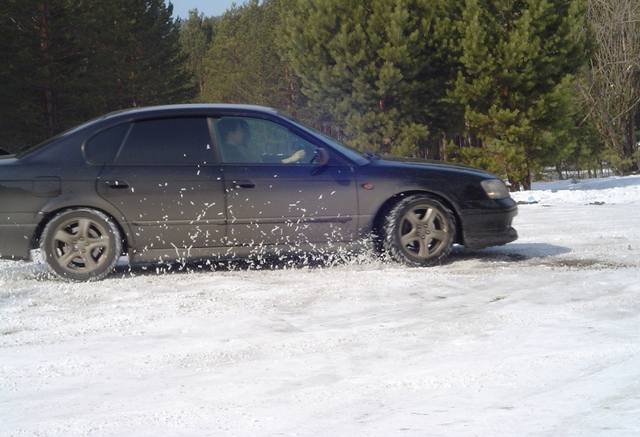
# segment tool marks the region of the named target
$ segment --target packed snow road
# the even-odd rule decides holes
[[[119,273],[97,284],[70,284],[48,278],[36,264],[0,261],[0,436],[158,436],[259,436],[263,435],[336,436],[640,436],[640,177],[572,186],[560,184],[557,191],[518,193],[518,200],[539,203],[522,205],[515,225],[522,237],[514,244],[476,252],[456,251],[448,264],[437,268],[411,269],[360,257],[331,266],[264,269],[233,266],[204,272],[156,274],[152,271],[119,269]]]

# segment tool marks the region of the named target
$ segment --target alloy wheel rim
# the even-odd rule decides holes
[[[52,240],[52,252],[56,262],[64,271],[71,273],[89,273],[98,270],[108,261],[109,240],[107,231],[104,226],[97,222],[88,218],[77,218],[63,222],[56,228]]]
[[[400,224],[400,242],[403,250],[414,257],[425,260],[436,256],[446,245],[449,238],[450,229],[447,221],[439,210],[431,206],[425,205],[419,205],[412,208],[403,215]]]

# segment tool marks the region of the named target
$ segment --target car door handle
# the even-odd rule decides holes
[[[255,184],[251,181],[247,180],[238,180],[236,181],[232,181],[234,188],[239,189],[243,188],[244,189],[250,189],[255,188]]]
[[[129,184],[125,181],[121,180],[107,180],[109,181],[105,181],[105,183],[109,188],[114,189],[127,189],[129,188]]]

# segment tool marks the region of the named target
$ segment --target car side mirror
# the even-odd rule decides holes
[[[330,154],[325,148],[319,147],[315,149],[313,158],[310,162],[316,166],[321,167],[322,167],[328,164],[330,159]]]

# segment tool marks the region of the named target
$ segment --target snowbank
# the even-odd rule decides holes
[[[513,192],[512,197],[516,200],[524,203],[563,204],[594,204],[598,203],[613,204],[624,204],[635,205],[640,204],[640,176],[628,176],[597,179],[573,180],[534,183],[532,191]]]

